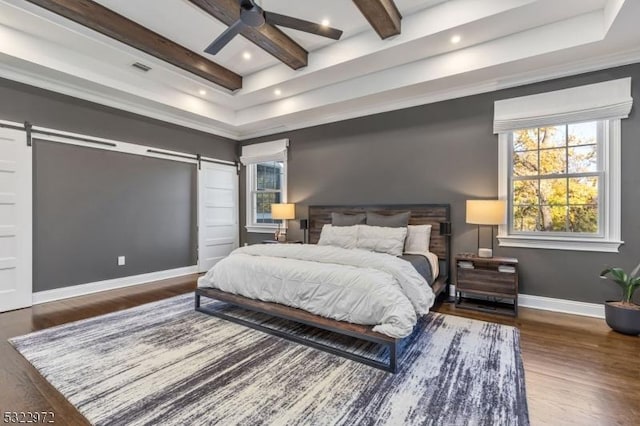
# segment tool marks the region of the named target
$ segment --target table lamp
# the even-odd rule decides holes
[[[478,257],[491,258],[493,255],[493,226],[500,225],[506,223],[506,202],[503,200],[466,200],[466,223],[478,225]],[[491,249],[480,247],[480,226],[491,226]]]
[[[275,220],[282,220],[284,224],[285,220],[295,219],[295,204],[285,203],[275,203],[271,205],[271,218]],[[278,222],[278,228],[275,234],[275,240],[279,241],[282,236],[286,236],[286,234],[281,234],[281,222]]]

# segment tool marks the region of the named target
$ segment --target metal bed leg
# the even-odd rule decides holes
[[[396,341],[390,344],[389,347],[389,371],[394,374],[397,373],[397,364],[398,346],[398,342],[396,339]]]
[[[294,318],[281,314],[267,313],[274,317],[296,322],[310,326],[371,342],[380,345],[389,347],[389,362],[378,361],[342,349],[301,337],[297,335],[288,333],[284,331],[272,328],[240,318],[229,315],[201,306],[201,296],[210,297],[205,294],[201,294],[199,288],[195,293],[195,310],[219,318],[292,341],[309,346],[314,348],[377,368],[395,374],[398,370],[397,361],[399,350],[399,339],[389,340],[356,335],[324,325],[307,323],[299,321]],[[249,307],[235,304],[224,301],[227,304],[251,311],[255,312],[268,313]]]

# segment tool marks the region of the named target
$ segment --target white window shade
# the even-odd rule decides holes
[[[241,163],[246,166],[246,165],[272,161],[287,161],[287,150],[289,143],[289,139],[280,140],[243,146],[242,149],[242,155],[240,159]]]
[[[522,129],[596,120],[610,120],[628,118],[633,102],[631,95],[631,77],[540,94],[496,101],[494,107],[494,133],[505,133]]]

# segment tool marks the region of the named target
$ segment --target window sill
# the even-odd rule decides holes
[[[248,225],[244,228],[250,233],[256,233],[271,234],[275,233],[278,229],[278,225],[270,226],[256,226],[258,225],[250,226]],[[281,231],[286,232],[287,227],[281,226],[280,229]]]
[[[510,247],[560,250],[601,252],[618,253],[620,245],[624,243],[623,241],[588,238],[581,239],[575,238],[559,238],[539,236],[531,236],[499,235],[498,238],[500,247]]]

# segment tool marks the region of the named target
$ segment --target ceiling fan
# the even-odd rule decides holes
[[[210,54],[215,55],[246,27],[252,27],[257,28],[265,24],[275,25],[289,28],[330,38],[336,40],[340,39],[343,32],[337,29],[288,16],[265,11],[253,0],[239,0],[240,14],[240,18],[235,22],[204,50]]]

